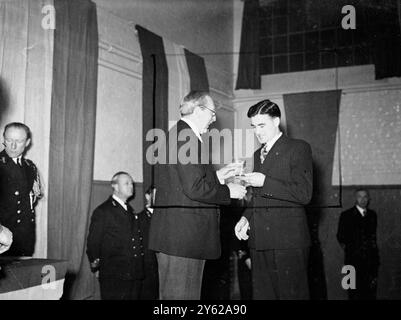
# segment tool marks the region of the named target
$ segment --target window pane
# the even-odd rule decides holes
[[[290,72],[301,71],[303,70],[303,54],[298,54],[294,55],[290,55],[290,68],[289,70]]]
[[[274,73],[278,73],[287,72],[288,70],[287,56],[275,56],[274,59]]]
[[[274,48],[273,50],[274,54],[281,53],[287,53],[287,37],[285,36],[283,37],[278,37],[274,38],[273,43],[274,41]]]

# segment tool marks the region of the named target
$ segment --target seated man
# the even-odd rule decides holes
[[[93,272],[99,271],[99,276],[101,296],[102,300],[122,300],[153,299],[157,298],[157,286],[153,287],[148,283],[157,278],[157,270],[151,262],[155,260],[154,254],[146,249],[148,230],[148,217],[144,214],[137,214],[127,202],[134,194],[134,181],[127,172],[118,172],[113,177],[111,183],[113,194],[103,203],[94,210],[92,217],[87,242],[87,254]]]
[[[7,228],[1,225],[0,226],[0,254],[1,254],[5,252],[9,249],[11,245],[13,240],[13,236],[10,230]]]

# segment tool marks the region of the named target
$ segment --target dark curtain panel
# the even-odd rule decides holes
[[[312,300],[323,300],[327,299],[327,290],[325,269],[322,251],[320,244],[319,229],[322,222],[326,220],[327,213],[334,209],[325,209],[328,207],[335,207],[341,205],[341,194],[338,189],[332,186],[332,180],[333,164],[341,94],[340,90],[333,91],[314,92],[284,95],[284,101],[287,124],[287,132],[290,137],[302,139],[308,142],[312,147],[314,175],[312,200],[307,210],[307,216],[311,239],[308,274],[310,295]]]
[[[401,35],[399,9],[399,0],[387,0],[380,4],[380,7],[374,6],[374,3],[366,9],[368,21],[374,21],[375,23],[370,34],[370,40],[372,43],[373,53],[373,57],[375,68],[375,79],[381,79],[391,77],[401,77]]]
[[[55,0],[56,18],[56,27],[54,35],[53,79],[51,113],[49,171],[48,258],[68,260],[68,275],[65,283],[64,294],[65,298],[73,298],[72,290],[75,285],[74,280],[81,266],[82,261],[85,256],[85,241],[88,222],[93,171],[96,110],[98,53],[98,33],[96,8],[95,4],[88,0]]]
[[[142,109],[143,115],[143,188],[144,192],[153,184],[157,185],[157,166],[153,166],[146,160],[146,151],[154,141],[146,141],[146,136],[149,130],[153,128],[158,128],[164,130],[164,132],[168,132],[168,68],[164,48],[163,39],[159,36],[142,27],[137,25],[139,39],[143,60],[143,74],[142,78],[143,86],[142,93],[143,105]]]
[[[314,92],[294,94],[286,94],[283,96],[286,115],[287,127],[287,134],[291,137],[305,140],[311,145],[312,149],[314,165],[314,189],[312,201],[311,205],[322,206],[335,206],[339,204],[339,197],[336,195],[337,191],[332,186],[332,172],[339,113],[339,107],[341,95],[341,90],[336,90],[332,91]]]
[[[235,89],[261,89],[261,81],[259,63],[259,0],[244,0],[244,8],[242,24],[241,38],[238,71],[237,81]]]
[[[209,84],[207,72],[205,64],[204,59],[198,55],[195,54],[186,49],[184,49],[188,70],[190,78],[190,86],[191,90],[204,91],[209,91]]]

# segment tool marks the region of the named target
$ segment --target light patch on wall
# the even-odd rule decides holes
[[[342,177],[342,185],[399,185],[401,180],[401,90],[380,90],[382,91],[360,92],[344,94],[341,101],[339,120],[340,124],[340,142]],[[337,136],[332,179],[334,185],[338,185],[339,180],[338,145],[338,134]]]

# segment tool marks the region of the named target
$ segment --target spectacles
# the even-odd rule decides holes
[[[204,105],[199,106],[207,109],[212,112],[213,117],[216,117],[216,111],[211,109],[211,108],[208,107]]]

